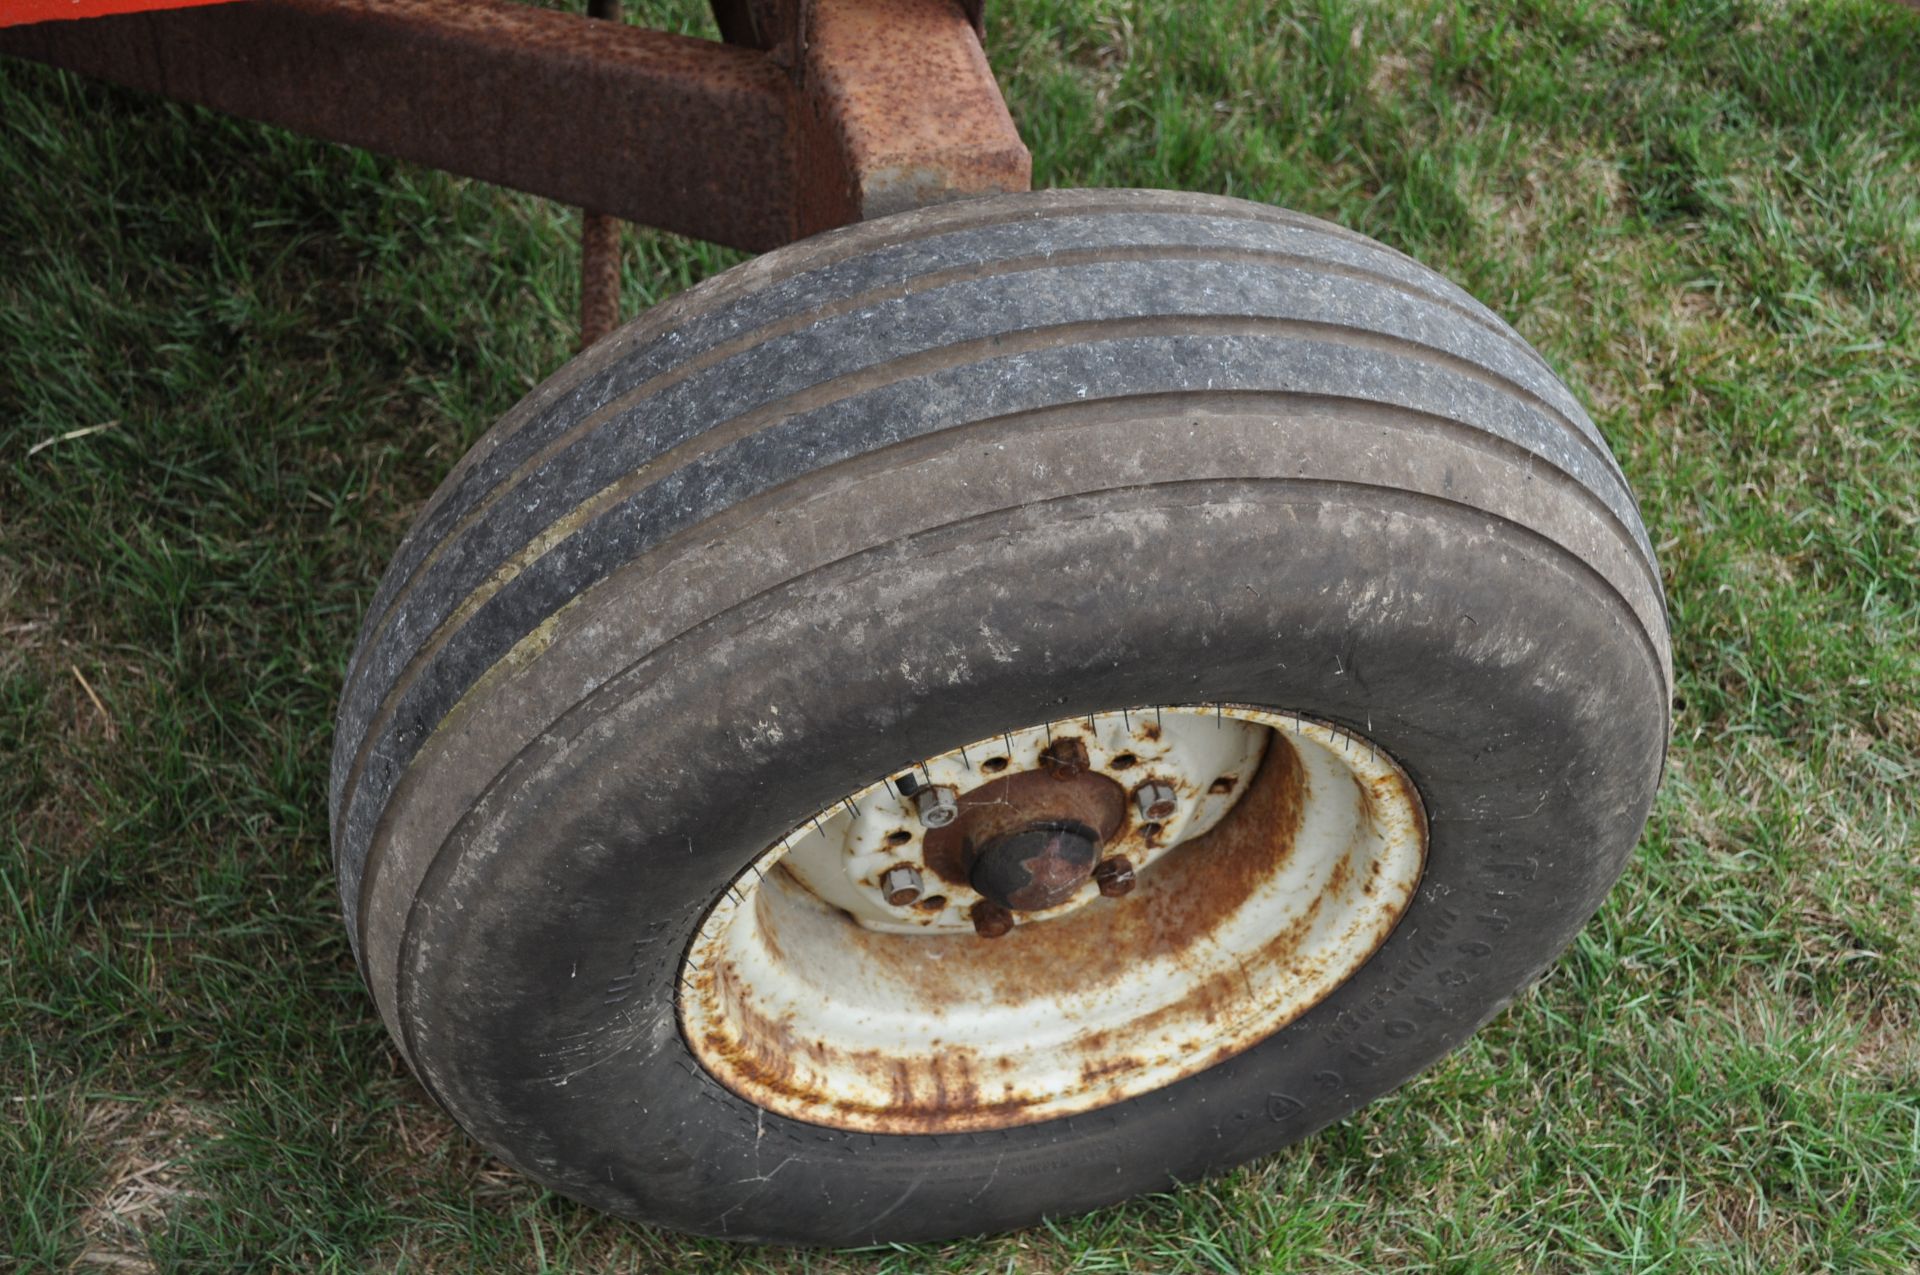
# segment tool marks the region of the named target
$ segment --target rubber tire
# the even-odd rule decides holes
[[[1388,248],[1310,218],[1230,199],[1158,192],[1063,191],[954,204],[865,224],[759,257],[653,310],[562,369],[466,455],[420,517],[378,590],[349,675],[338,724],[330,800],[343,904],[360,962],[387,1024],[427,1089],[478,1140],[533,1178],[594,1207],[688,1231],[789,1243],[906,1241],[1007,1230],[1193,1179],[1297,1140],[1392,1089],[1457,1046],[1557,957],[1621,873],[1655,795],[1668,727],[1670,652],[1657,567],[1621,472],[1577,402],[1512,330],[1450,283]],[[673,996],[679,960],[704,909],[751,858],[818,809],[907,762],[1016,725],[1135,705],[1214,702],[1300,711],[1358,729],[1398,759],[1419,786],[1432,830],[1418,898],[1376,957],[1320,1004],[1263,1042],[1202,1074],[1087,1115],[969,1136],[873,1136],[795,1122],[756,1108],[711,1081],[680,1040]]]

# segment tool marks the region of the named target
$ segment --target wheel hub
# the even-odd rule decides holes
[[[1056,907],[1072,899],[1092,876],[1099,858],[1100,844],[1097,833],[1081,823],[1040,823],[996,839],[979,851],[969,881],[982,897],[1014,911],[1039,911]]]
[[[1259,768],[1270,729],[1232,716],[1149,709],[1111,713],[1013,731],[925,760],[819,814],[787,839],[783,865],[810,892],[868,929],[897,933],[999,933],[1008,926],[1056,921],[1102,896],[1093,871],[1104,856],[1123,856],[1139,872],[1180,844],[1205,833],[1235,806]],[[1082,829],[1098,848],[1085,873],[1044,862],[1034,868],[1049,884],[1026,893],[1018,860],[999,859],[976,881],[984,854],[1011,837],[1053,827]],[[984,902],[1009,912],[1009,921],[982,927],[975,907]],[[1063,842],[1056,848],[1071,860],[1083,851]],[[909,902],[902,887],[909,879],[918,885]]]
[[[749,1101],[798,1120],[874,1133],[947,1132],[1005,1127],[1077,1113],[1153,1090],[1250,1047],[1310,1008],[1369,959],[1409,904],[1425,858],[1425,823],[1414,788],[1392,761],[1363,739],[1313,720],[1248,708],[1213,706],[1105,714],[977,741],[851,795],[771,848],[719,898],[696,933],[679,976],[682,1035],[712,1077]],[[1086,761],[1057,746],[1063,733],[1080,742]],[[918,821],[925,809],[944,811],[936,828]]]

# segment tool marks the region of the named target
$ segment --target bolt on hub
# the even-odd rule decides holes
[[[1171,785],[1158,781],[1148,781],[1135,790],[1136,806],[1142,818],[1154,821],[1164,821],[1173,815],[1178,805],[1178,794]]]
[[[959,809],[953,790],[946,787],[920,787],[913,795],[916,811],[922,823],[928,828],[937,829],[951,824],[958,815]]]
[[[1136,877],[1131,860],[1123,856],[1115,856],[1102,861],[1095,869],[1094,877],[1101,895],[1108,897],[1122,897],[1135,887]]]
[[[974,904],[970,911],[971,920],[976,932],[980,937],[989,939],[1002,937],[1013,929],[1015,922],[1012,914],[1007,908],[990,900],[982,899]]]
[[[923,890],[923,881],[920,872],[910,865],[901,864],[889,869],[882,878],[882,890],[889,905],[899,907],[913,905],[920,897]]]

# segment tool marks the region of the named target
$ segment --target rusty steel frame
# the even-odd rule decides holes
[[[1031,164],[980,48],[977,7],[957,0],[715,0],[725,44],[499,0],[253,0],[249,3],[15,27],[0,33],[0,52],[563,201],[593,211],[756,252],[857,220],[926,203],[1027,188]]]

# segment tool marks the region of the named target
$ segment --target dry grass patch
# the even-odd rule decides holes
[[[87,1154],[99,1161],[98,1184],[81,1213],[77,1228],[83,1244],[73,1267],[81,1271],[150,1272],[157,1270],[150,1257],[150,1241],[180,1210],[206,1194],[195,1187],[190,1162],[197,1148],[220,1137],[220,1123],[209,1108],[177,1102],[149,1108],[120,1100],[105,1100],[88,1106],[80,1119],[77,1136]]]

